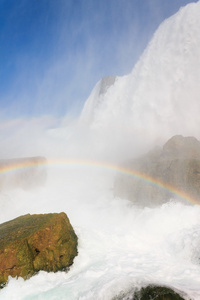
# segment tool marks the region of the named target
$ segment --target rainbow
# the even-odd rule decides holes
[[[11,159],[5,160],[0,160],[0,174],[4,174],[22,170],[28,169],[36,167],[39,167],[47,165],[47,161],[45,158],[39,157],[32,157],[28,158]]]
[[[192,197],[188,194],[180,190],[173,186],[161,181],[161,180],[152,177],[144,173],[125,167],[113,164],[100,161],[85,160],[77,159],[49,159],[48,161],[45,159],[40,159],[28,158],[26,159],[21,159],[11,160],[7,163],[0,163],[0,175],[3,174],[23,170],[29,169],[31,168],[48,166],[52,167],[65,167],[69,166],[88,167],[103,169],[110,171],[115,171],[113,172],[124,174],[128,176],[131,176],[138,179],[143,180],[149,184],[154,185],[160,188],[164,189],[177,196],[185,200],[190,203],[197,205],[200,204],[198,200]]]

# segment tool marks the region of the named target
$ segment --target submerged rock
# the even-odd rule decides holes
[[[178,293],[167,287],[155,286],[154,286],[151,285],[141,289],[140,291],[136,292],[133,299],[136,300],[150,300],[154,299],[159,300],[184,300]]]
[[[8,276],[17,277],[22,276],[25,280],[39,271],[42,270],[49,272],[54,271],[65,270],[72,264],[74,259],[77,254],[77,237],[65,213],[52,213],[48,214],[40,214],[32,215],[28,214],[7,222],[0,225],[0,285],[4,286],[8,279]]]
[[[113,298],[112,300],[187,300],[185,299],[190,300],[186,294],[182,292],[177,290],[175,291],[171,288],[164,286],[149,285],[145,287],[144,287],[139,290],[134,291],[134,289],[128,293],[123,292],[119,295]]]
[[[123,197],[135,202],[138,205],[154,206],[165,202],[172,198],[184,198],[188,200],[200,203],[200,142],[193,137],[184,137],[179,135],[171,138],[163,147],[163,149],[157,149],[140,158],[130,161],[124,165],[133,176],[122,174],[115,179],[114,190],[116,196]]]

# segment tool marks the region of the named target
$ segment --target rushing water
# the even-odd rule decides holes
[[[49,175],[46,185],[37,189],[24,191],[19,189],[2,192],[0,197],[1,205],[1,222],[5,221],[26,213],[66,212],[79,238],[78,254],[69,272],[48,273],[42,272],[28,280],[10,278],[8,285],[0,293],[0,299],[5,300],[51,299],[88,300],[108,300],[120,295],[125,295],[148,283],[164,284],[184,292],[194,299],[200,299],[200,207],[180,203],[172,200],[158,208],[138,208],[125,199],[114,198],[112,189],[115,172],[89,166],[53,166],[48,171]]]

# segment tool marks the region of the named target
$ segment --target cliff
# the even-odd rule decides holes
[[[115,181],[114,188],[115,195],[133,201],[138,205],[143,205],[152,206],[163,203],[170,200],[170,198],[180,198],[184,194],[188,198],[200,203],[200,142],[193,137],[174,136],[164,145],[162,149],[156,149],[137,159],[125,163],[123,167],[129,169],[133,175],[132,176],[125,174],[117,176]]]

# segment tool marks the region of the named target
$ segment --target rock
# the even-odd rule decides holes
[[[153,299],[160,300],[185,300],[179,294],[171,289],[171,288],[159,286],[153,286],[151,285],[141,289],[140,291],[136,292],[133,299],[136,300],[149,300]]]
[[[8,276],[17,277],[22,276],[25,280],[39,271],[42,270],[49,272],[54,271],[65,270],[72,264],[74,259],[77,254],[77,237],[72,227],[66,214],[62,212],[63,213],[56,213],[32,215],[28,214],[7,222],[0,225],[0,283],[3,287],[8,279]]]
[[[114,85],[114,84],[116,80],[116,76],[106,76],[102,78],[100,82],[99,96],[105,94],[106,94],[107,90],[113,85]]]
[[[177,290],[175,291],[171,288],[164,286],[149,285],[145,287],[144,287],[139,290],[132,289],[127,293],[123,292],[119,295],[114,297],[112,300],[187,300],[185,299],[190,300],[186,294],[182,292]]]
[[[0,160],[0,190],[5,189],[12,189],[17,188],[28,189],[43,185],[45,183],[47,175],[46,166],[47,162],[46,158],[42,157],[28,157],[26,158],[4,159]]]
[[[126,198],[134,202],[138,205],[154,206],[165,202],[172,198],[180,198],[182,194],[189,200],[200,203],[200,142],[193,137],[173,136],[163,147],[163,149],[157,149],[148,153],[148,154],[125,164],[124,167],[130,169],[134,173],[136,172],[140,176],[128,176],[125,174],[118,176],[115,181],[114,188],[115,195],[121,197]],[[166,186],[163,188],[162,184]]]
[[[89,97],[85,104],[81,113],[80,119],[83,125],[84,124],[90,124],[93,119],[94,119],[96,114],[101,106],[103,101],[104,101],[104,96],[108,93],[111,88],[115,83],[117,79],[117,77],[115,76],[105,76],[96,84]]]
[[[166,142],[166,143],[163,147],[163,156],[172,157],[173,159],[178,158],[178,159],[183,158],[194,158],[199,159],[200,157],[200,143],[196,138],[192,137],[184,137],[180,135],[176,135]]]

